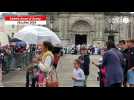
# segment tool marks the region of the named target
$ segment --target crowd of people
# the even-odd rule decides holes
[[[50,75],[50,73],[53,69],[56,72],[57,65],[59,61],[61,55],[60,54],[61,49],[57,49],[53,47],[51,43],[47,42],[44,42],[40,45],[39,46],[40,52],[37,53],[33,59],[32,62],[31,66],[28,69],[26,75],[26,87],[49,87],[48,80],[49,80],[48,78]],[[72,78],[74,82],[74,87],[85,87],[87,86],[86,82],[89,75],[89,72],[90,58],[86,48],[82,48],[80,52],[80,56],[74,62],[74,76]],[[58,80],[57,80],[52,83],[53,82],[51,82],[51,86],[58,86]],[[54,79],[50,80],[52,81]]]
[[[97,64],[93,62],[93,64],[97,66],[100,70],[100,87],[133,87],[134,81],[134,69],[133,71],[134,65],[134,40],[130,40],[126,41],[125,40],[121,40],[120,42],[119,40],[119,44],[120,45],[116,46],[113,41],[109,41],[106,43],[107,49],[102,55],[103,57],[101,63]]]
[[[11,43],[8,45],[4,46],[0,46],[0,63],[1,61],[3,71],[6,71],[7,69],[7,67],[9,67],[8,70],[17,68],[21,67],[20,68],[24,66],[20,63],[23,63],[22,60],[27,60],[21,57],[23,57],[28,53],[33,52],[34,54],[34,50],[32,50],[36,47],[31,45],[30,46],[30,47],[23,46],[21,45],[17,45],[17,43]],[[19,66],[16,66],[17,65]]]
[[[86,48],[82,48],[80,52],[80,56],[74,61],[74,66],[73,77],[72,78],[74,82],[72,83],[74,83],[74,87],[87,87],[87,81],[90,71],[89,72],[90,66],[90,57],[88,53],[88,50]]]
[[[93,64],[99,69],[98,76],[99,74],[100,87],[134,87],[134,40],[126,40],[128,41],[123,40],[119,41],[119,45],[115,45],[115,43],[114,42],[109,40],[110,41],[106,42],[107,49],[106,49],[101,53],[102,57],[102,59],[100,59],[98,64],[93,61],[92,64]],[[83,49],[82,51],[81,49],[81,56],[77,59],[74,62],[74,67],[73,76],[72,78],[74,82],[74,87],[86,87],[86,85],[87,77],[89,76],[90,62],[90,57],[89,57],[87,49]]]
[[[1,42],[0,45],[0,83],[2,83],[3,72],[19,69],[19,70],[28,67],[27,71],[26,80],[26,85],[27,87],[31,86],[33,87],[37,86],[36,82],[40,83],[37,85],[40,86],[45,86],[42,84],[46,83],[44,81],[46,77],[45,77],[49,72],[51,69],[51,64],[56,70],[58,62],[60,57],[61,51],[60,53],[61,48],[55,47],[53,47],[51,43],[47,42],[43,42],[43,44],[39,45],[26,45],[25,43],[19,42],[10,42],[10,44],[9,45],[1,46]],[[36,78],[36,76],[39,76],[38,82]],[[40,73],[39,74],[39,75],[36,74]],[[30,64],[30,68],[29,66]],[[45,72],[45,76],[44,74]],[[29,56],[26,56],[27,55]]]
[[[50,42],[43,42],[42,44],[38,45],[39,52],[36,53],[35,57],[33,57],[31,66],[28,69],[26,75],[26,87],[41,87],[56,86],[54,85],[58,86],[58,82],[54,82],[53,85],[51,81],[51,83],[47,83],[49,82],[48,79],[50,75],[50,74],[52,71],[56,73],[56,71],[57,65],[61,55],[60,54],[60,48],[54,48]]]
[[[115,43],[114,42],[109,40],[106,44],[107,49],[105,49],[102,53],[101,51],[102,58],[97,65],[93,60],[92,64],[94,64],[99,70],[98,76],[99,74],[100,87],[134,87],[134,40],[126,40],[128,41],[123,40],[119,41],[119,45],[115,45]],[[42,44],[35,46],[37,45],[31,45],[30,47],[30,51],[34,51],[34,57],[32,57],[32,64],[28,67],[26,75],[26,87],[45,87],[50,86],[50,83],[48,83],[48,79],[50,76],[50,72],[53,70],[56,74],[56,69],[61,55],[60,54],[61,48],[54,48],[51,43],[47,42],[43,42]],[[74,65],[73,74],[72,78],[74,87],[87,87],[87,80],[90,73],[90,54],[87,48],[83,47],[80,51],[80,56],[76,59],[74,61]],[[22,47],[17,48],[12,45],[3,47],[2,47],[0,43],[0,71],[2,71],[3,70],[5,61],[4,62],[5,55],[10,55],[16,53],[23,53],[29,49]],[[58,80],[56,81],[55,79],[55,82],[53,82],[52,86],[58,86]],[[19,60],[18,63],[20,63]]]
[[[100,55],[101,51],[101,48],[96,47],[91,45],[92,46],[88,46],[85,44],[81,45],[76,45],[70,48],[69,47],[65,47],[63,50],[65,54],[76,54],[74,55],[80,54],[81,50],[81,49],[86,48],[88,53],[88,54],[95,55]]]
[[[34,56],[35,51],[34,50],[35,46],[34,45],[30,45],[29,47],[25,45],[21,45],[22,43],[11,42],[7,45],[2,45],[0,42],[0,86],[4,86],[2,84],[3,79],[3,75],[10,73],[8,72],[19,70],[19,71],[22,70],[26,67],[31,63],[31,59],[33,55]]]
[[[129,40],[127,41],[120,41],[120,46],[119,46],[121,49],[121,51],[124,57],[123,61],[123,65],[124,79],[124,86],[127,86],[127,82],[130,87],[134,87],[134,40]]]

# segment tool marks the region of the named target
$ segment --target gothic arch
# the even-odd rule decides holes
[[[82,24],[82,21],[84,26],[84,22],[86,24],[88,24],[90,31],[94,31],[94,22],[93,21],[95,20],[91,20],[88,16],[87,18],[85,17],[77,17],[73,18],[70,18],[69,27],[70,32],[74,26],[75,25],[77,25],[75,24],[81,22]]]
[[[71,31],[76,32],[90,32],[91,30],[91,26],[87,21],[83,20],[79,20],[77,21],[72,24]]]

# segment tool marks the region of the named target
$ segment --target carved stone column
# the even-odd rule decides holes
[[[132,18],[132,28],[131,26],[132,30],[132,39],[134,39],[134,15]]]
[[[130,17],[131,25],[131,39],[134,39],[134,16],[132,16]]]
[[[100,23],[99,26],[100,24],[100,29],[99,36],[100,40],[103,40],[104,39],[103,35],[104,37],[103,33],[104,35],[104,27],[105,27],[104,23],[105,25],[104,20],[104,15],[100,16],[100,21],[99,19]]]

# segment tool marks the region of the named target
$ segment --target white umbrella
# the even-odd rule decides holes
[[[9,44],[9,42],[8,35],[6,33],[0,32],[0,42],[1,46],[4,46]]]
[[[25,27],[14,35],[14,37],[26,42],[29,44],[37,44],[44,41],[48,41],[52,43],[54,46],[59,45],[61,45],[61,41],[57,35],[53,32],[47,28],[46,27],[38,26],[27,26]]]

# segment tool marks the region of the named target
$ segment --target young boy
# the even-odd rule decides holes
[[[73,86],[76,87],[84,87],[85,76],[83,71],[80,67],[80,63],[81,64],[79,59],[76,59],[74,62],[74,67],[72,81],[73,79]]]

